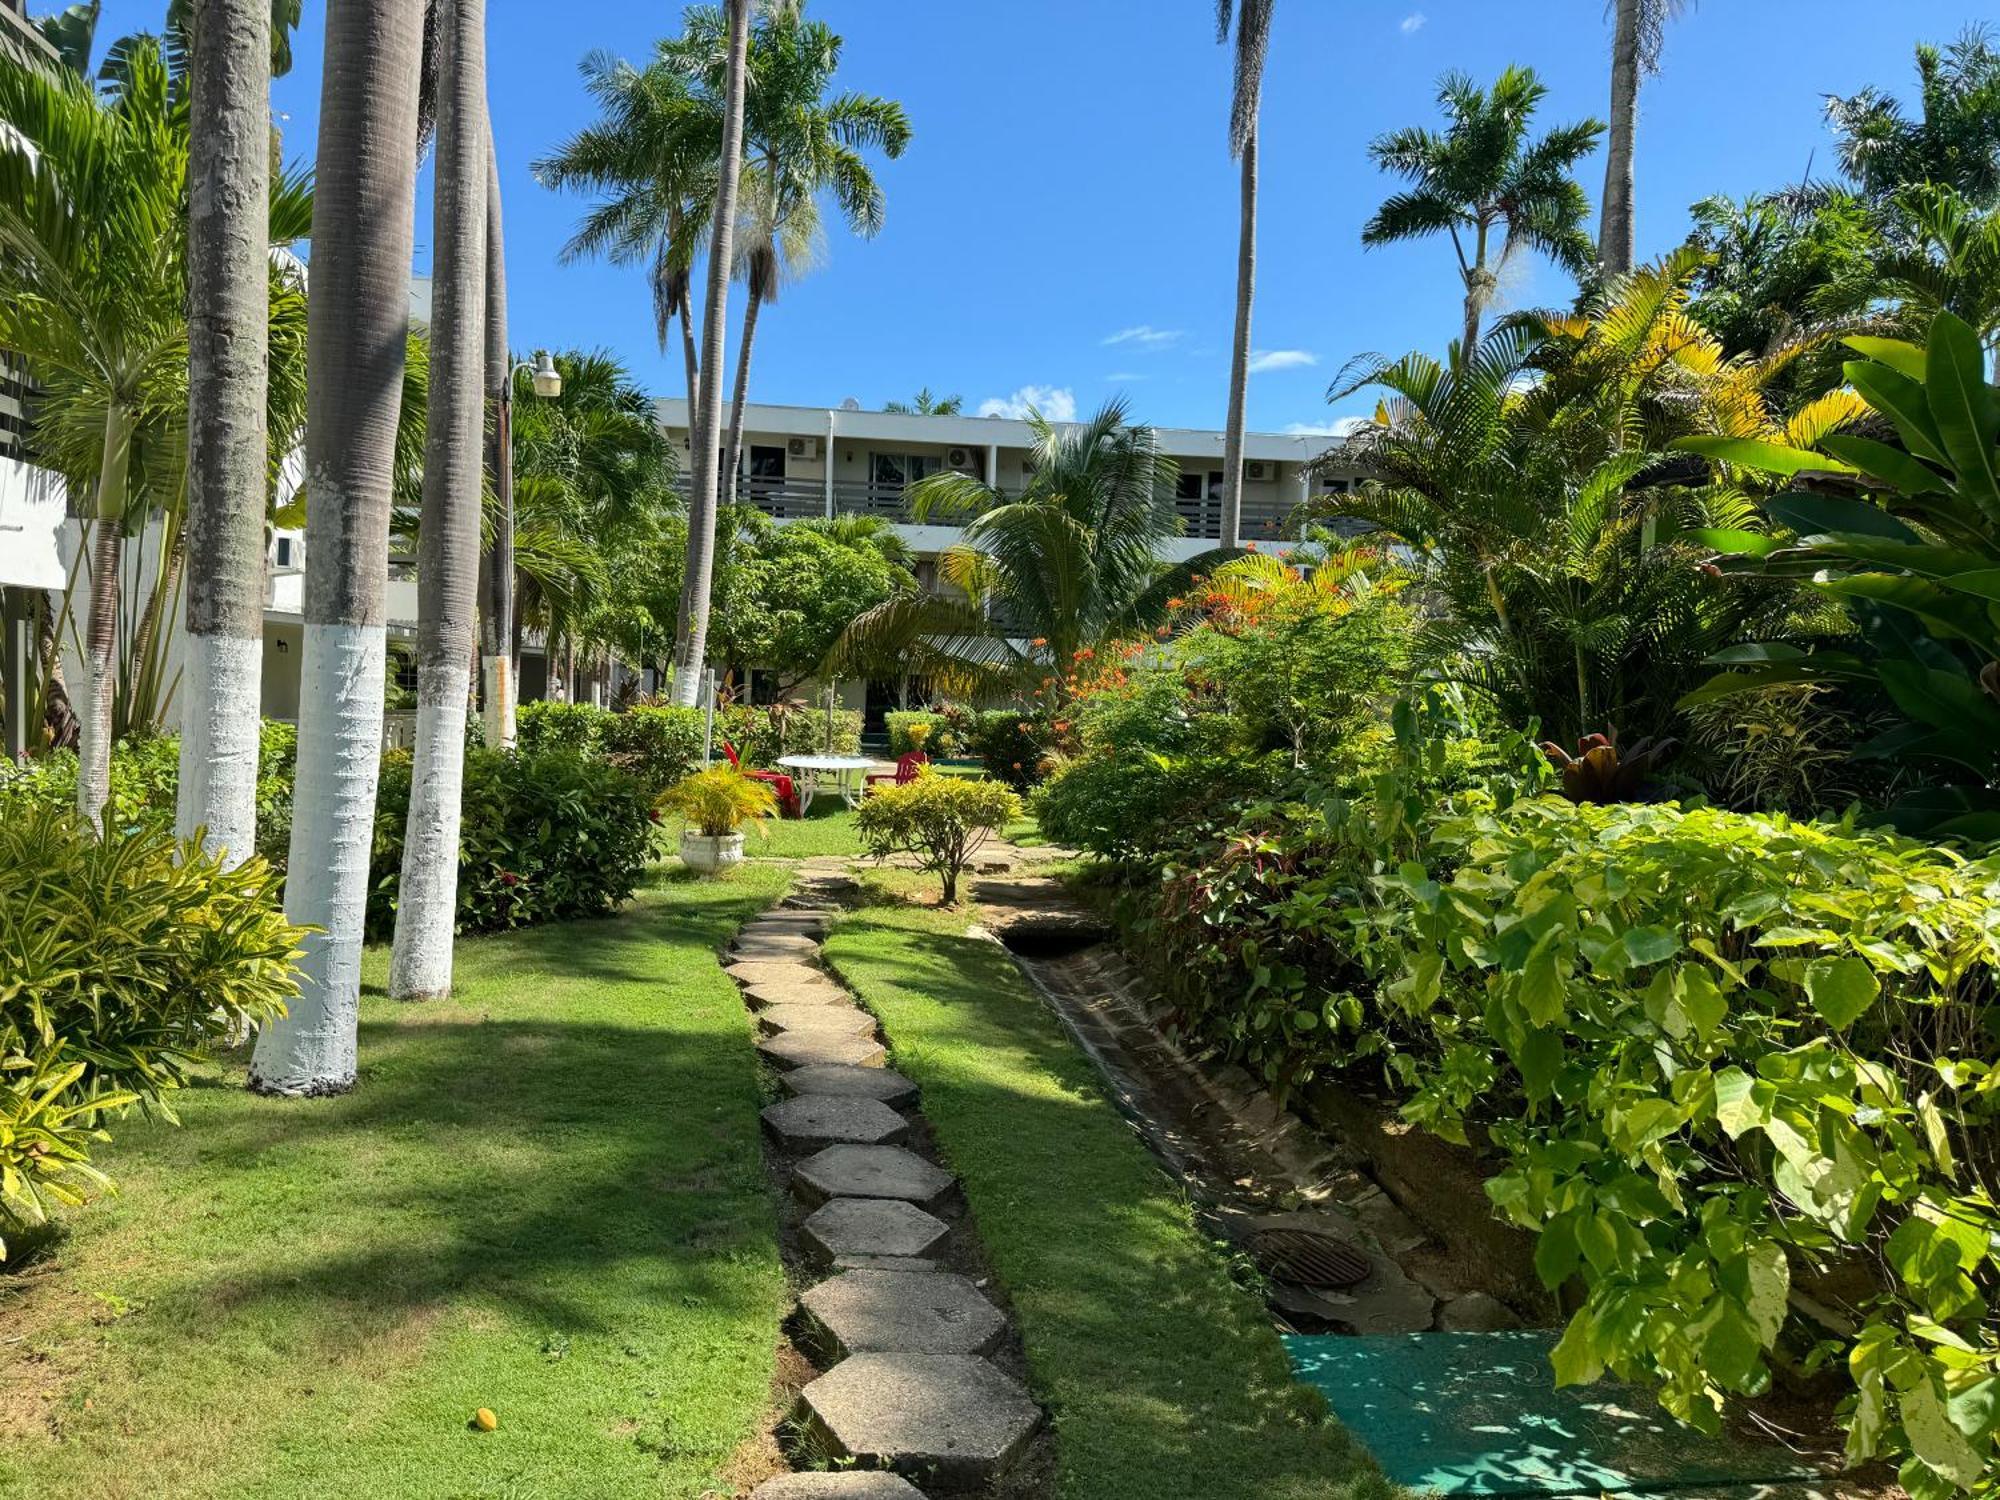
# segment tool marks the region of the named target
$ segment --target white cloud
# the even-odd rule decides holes
[[[1114,371],[1104,378],[1109,382],[1134,382],[1146,380],[1152,378],[1147,373],[1132,371]]]
[[[1312,366],[1318,363],[1317,356],[1310,351],[1294,349],[1253,351],[1248,366],[1250,373],[1257,373]]]
[[[1159,349],[1167,347],[1182,338],[1184,331],[1175,329],[1156,329],[1149,325],[1139,325],[1126,328],[1101,340],[1103,346],[1114,346],[1124,344],[1135,344],[1147,349]]]
[[[1293,422],[1280,429],[1286,435],[1344,438],[1360,428],[1369,425],[1369,419],[1360,417],[1346,417],[1327,422]]]
[[[995,416],[1014,419],[1024,419],[1031,408],[1038,410],[1048,420],[1060,422],[1076,421],[1077,405],[1073,390],[1067,387],[1046,387],[1026,384],[1007,397],[989,397],[982,401],[977,409],[977,415],[983,417]]]
[[[1399,29],[1405,36],[1412,35],[1423,28],[1427,23],[1427,16],[1421,12],[1414,12],[1404,18],[1399,24]]]

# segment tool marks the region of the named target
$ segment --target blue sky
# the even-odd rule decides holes
[[[1235,252],[1236,176],[1224,144],[1230,53],[1214,43],[1212,0],[810,0],[809,10],[847,38],[841,84],[901,100],[915,129],[911,150],[879,171],[889,199],[886,228],[871,242],[832,233],[822,266],[763,316],[752,371],[752,399],[819,405],[852,396],[871,408],[924,386],[1010,407],[1036,392],[1052,412],[1125,393],[1138,417],[1163,425],[1219,426],[1225,404]],[[1325,404],[1328,379],[1355,353],[1442,347],[1458,328],[1458,289],[1446,242],[1363,251],[1358,230],[1390,186],[1366,160],[1367,141],[1395,125],[1435,121],[1434,80],[1452,67],[1486,80],[1512,61],[1534,66],[1551,87],[1545,121],[1605,113],[1609,32],[1599,0],[1279,0],[1264,97],[1260,270],[1253,345],[1267,357],[1250,385],[1250,425],[1263,431],[1322,424],[1369,403]],[[1876,82],[1911,93],[1913,42],[1948,39],[1988,8],[1981,0],[1703,0],[1671,32],[1662,76],[1647,83],[1638,146],[1639,253],[1658,254],[1685,236],[1687,205],[1710,193],[1758,191],[1832,166],[1822,96]],[[677,6],[657,0],[489,0],[492,93],[504,183],[515,346],[611,347],[659,394],[681,393],[680,360],[657,351],[646,290],[637,271],[557,260],[581,204],[537,187],[528,165],[592,115],[575,64],[596,47],[638,59],[679,19]],[[275,88],[292,155],[311,152],[317,109],[324,0],[307,0],[295,71]],[[1561,273],[1535,265],[1506,290],[1512,305],[1544,305],[1570,296]],[[165,0],[107,0],[103,37],[158,24]],[[429,263],[429,199],[419,205],[417,268]],[[1580,174],[1594,202],[1601,184],[1601,158]]]

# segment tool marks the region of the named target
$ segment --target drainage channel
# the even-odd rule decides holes
[[[1751,1429],[1706,1438],[1668,1418],[1650,1393],[1610,1384],[1557,1391],[1548,1371],[1555,1331],[1528,1327],[1504,1302],[1455,1273],[1451,1256],[1386,1196],[1352,1154],[1284,1111],[1240,1069],[1218,1069],[1186,1055],[1165,1038],[1163,1004],[1102,926],[1068,904],[1053,881],[1008,881],[980,885],[989,929],[1103,1078],[1113,1101],[1171,1175],[1182,1184],[1205,1226],[1240,1249],[1264,1274],[1266,1300],[1299,1380],[1320,1391],[1333,1411],[1400,1485],[1452,1495],[1727,1497],[1742,1500],[1868,1493],[1867,1488],[1829,1485],[1822,1467]]]
[[[777,1436],[793,1471],[758,1485],[752,1500],[910,1500],[975,1492],[1025,1498],[1042,1489],[1034,1475],[1046,1466],[1043,1414],[1023,1385],[1018,1335],[989,1295],[990,1283],[954,1177],[938,1163],[913,1083],[890,1069],[876,1023],[818,962],[829,914],[855,885],[841,861],[806,861],[792,895],[739,930],[727,962],[756,1018],[760,1050],[784,1096],[762,1111],[768,1163],[786,1190],[782,1241],[789,1269],[805,1289],[786,1328],[795,1350],[813,1366]]]

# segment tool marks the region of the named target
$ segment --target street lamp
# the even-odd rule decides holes
[[[532,383],[535,394],[541,399],[555,399],[561,395],[563,387],[562,377],[554,362],[552,355],[546,351],[537,351],[532,367]],[[529,363],[524,362],[517,369],[530,369]]]
[[[523,370],[530,373],[533,392],[542,400],[559,398],[564,382],[550,352],[540,349],[531,360],[515,364],[499,387],[495,424],[494,485],[496,515],[494,545],[488,559],[487,598],[492,643],[483,666],[487,737],[497,747],[511,749],[515,741],[515,685],[512,672],[514,553],[513,466],[512,410],[514,381]]]

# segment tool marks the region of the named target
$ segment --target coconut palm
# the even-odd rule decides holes
[[[884,413],[933,416],[957,416],[963,413],[963,398],[956,394],[941,397],[934,395],[929,387],[925,386],[919,390],[910,402],[888,401],[883,408]]]
[[[305,471],[309,490],[300,730],[286,896],[288,918],[318,929],[304,941],[300,993],[285,1015],[261,1029],[251,1066],[251,1087],[267,1092],[312,1095],[344,1091],[354,1080],[359,979],[384,696],[386,559],[395,445],[404,372],[416,161],[407,144],[418,138],[418,83],[425,27],[421,8],[386,0],[334,0],[328,11],[315,204]]]
[[[1477,347],[1484,313],[1499,287],[1499,277],[1522,249],[1536,249],[1578,278],[1588,274],[1595,257],[1585,229],[1590,204],[1571,170],[1594,146],[1605,127],[1594,118],[1556,127],[1536,141],[1529,139],[1534,113],[1548,92],[1531,68],[1509,67],[1487,91],[1457,71],[1441,79],[1437,97],[1449,120],[1443,133],[1413,126],[1378,137],[1369,148],[1378,166],[1407,180],[1412,186],[1387,198],[1363,229],[1362,241],[1370,247],[1447,233],[1453,244],[1464,289],[1464,320],[1460,357],[1471,360]]]
[[[422,511],[418,551],[417,732],[390,972],[391,997],[408,1000],[439,999],[450,992],[459,864],[459,822],[480,554],[484,423],[487,353],[484,332],[490,142],[485,112],[485,0],[441,0],[439,91],[434,218],[434,293]]]
[[[1604,277],[1620,276],[1632,271],[1635,238],[1634,153],[1639,93],[1643,76],[1658,74],[1667,24],[1692,6],[1693,0],[1607,0],[1606,13],[1614,19],[1610,124],[1604,194],[1600,207],[1599,264]]]
[[[1229,395],[1225,429],[1224,483],[1221,540],[1226,547],[1236,546],[1240,534],[1242,459],[1256,257],[1258,123],[1262,81],[1274,0],[1216,0],[1217,42],[1228,42],[1233,18],[1235,27],[1233,85],[1229,127],[1230,155],[1239,161],[1239,231],[1235,311]]]
[[[830,654],[826,670],[834,676],[927,676],[952,691],[977,691],[1017,685],[1036,674],[1063,674],[1082,651],[1153,625],[1192,572],[1225,555],[1220,549],[1181,567],[1164,567],[1161,546],[1181,531],[1173,497],[1179,466],[1160,452],[1150,428],[1130,425],[1125,404],[1112,400],[1084,424],[1055,424],[1031,410],[1033,474],[1017,497],[1008,498],[969,475],[947,470],[918,481],[907,492],[917,521],[964,522],[963,538],[940,557],[939,574],[957,594],[898,596],[857,617]]]

